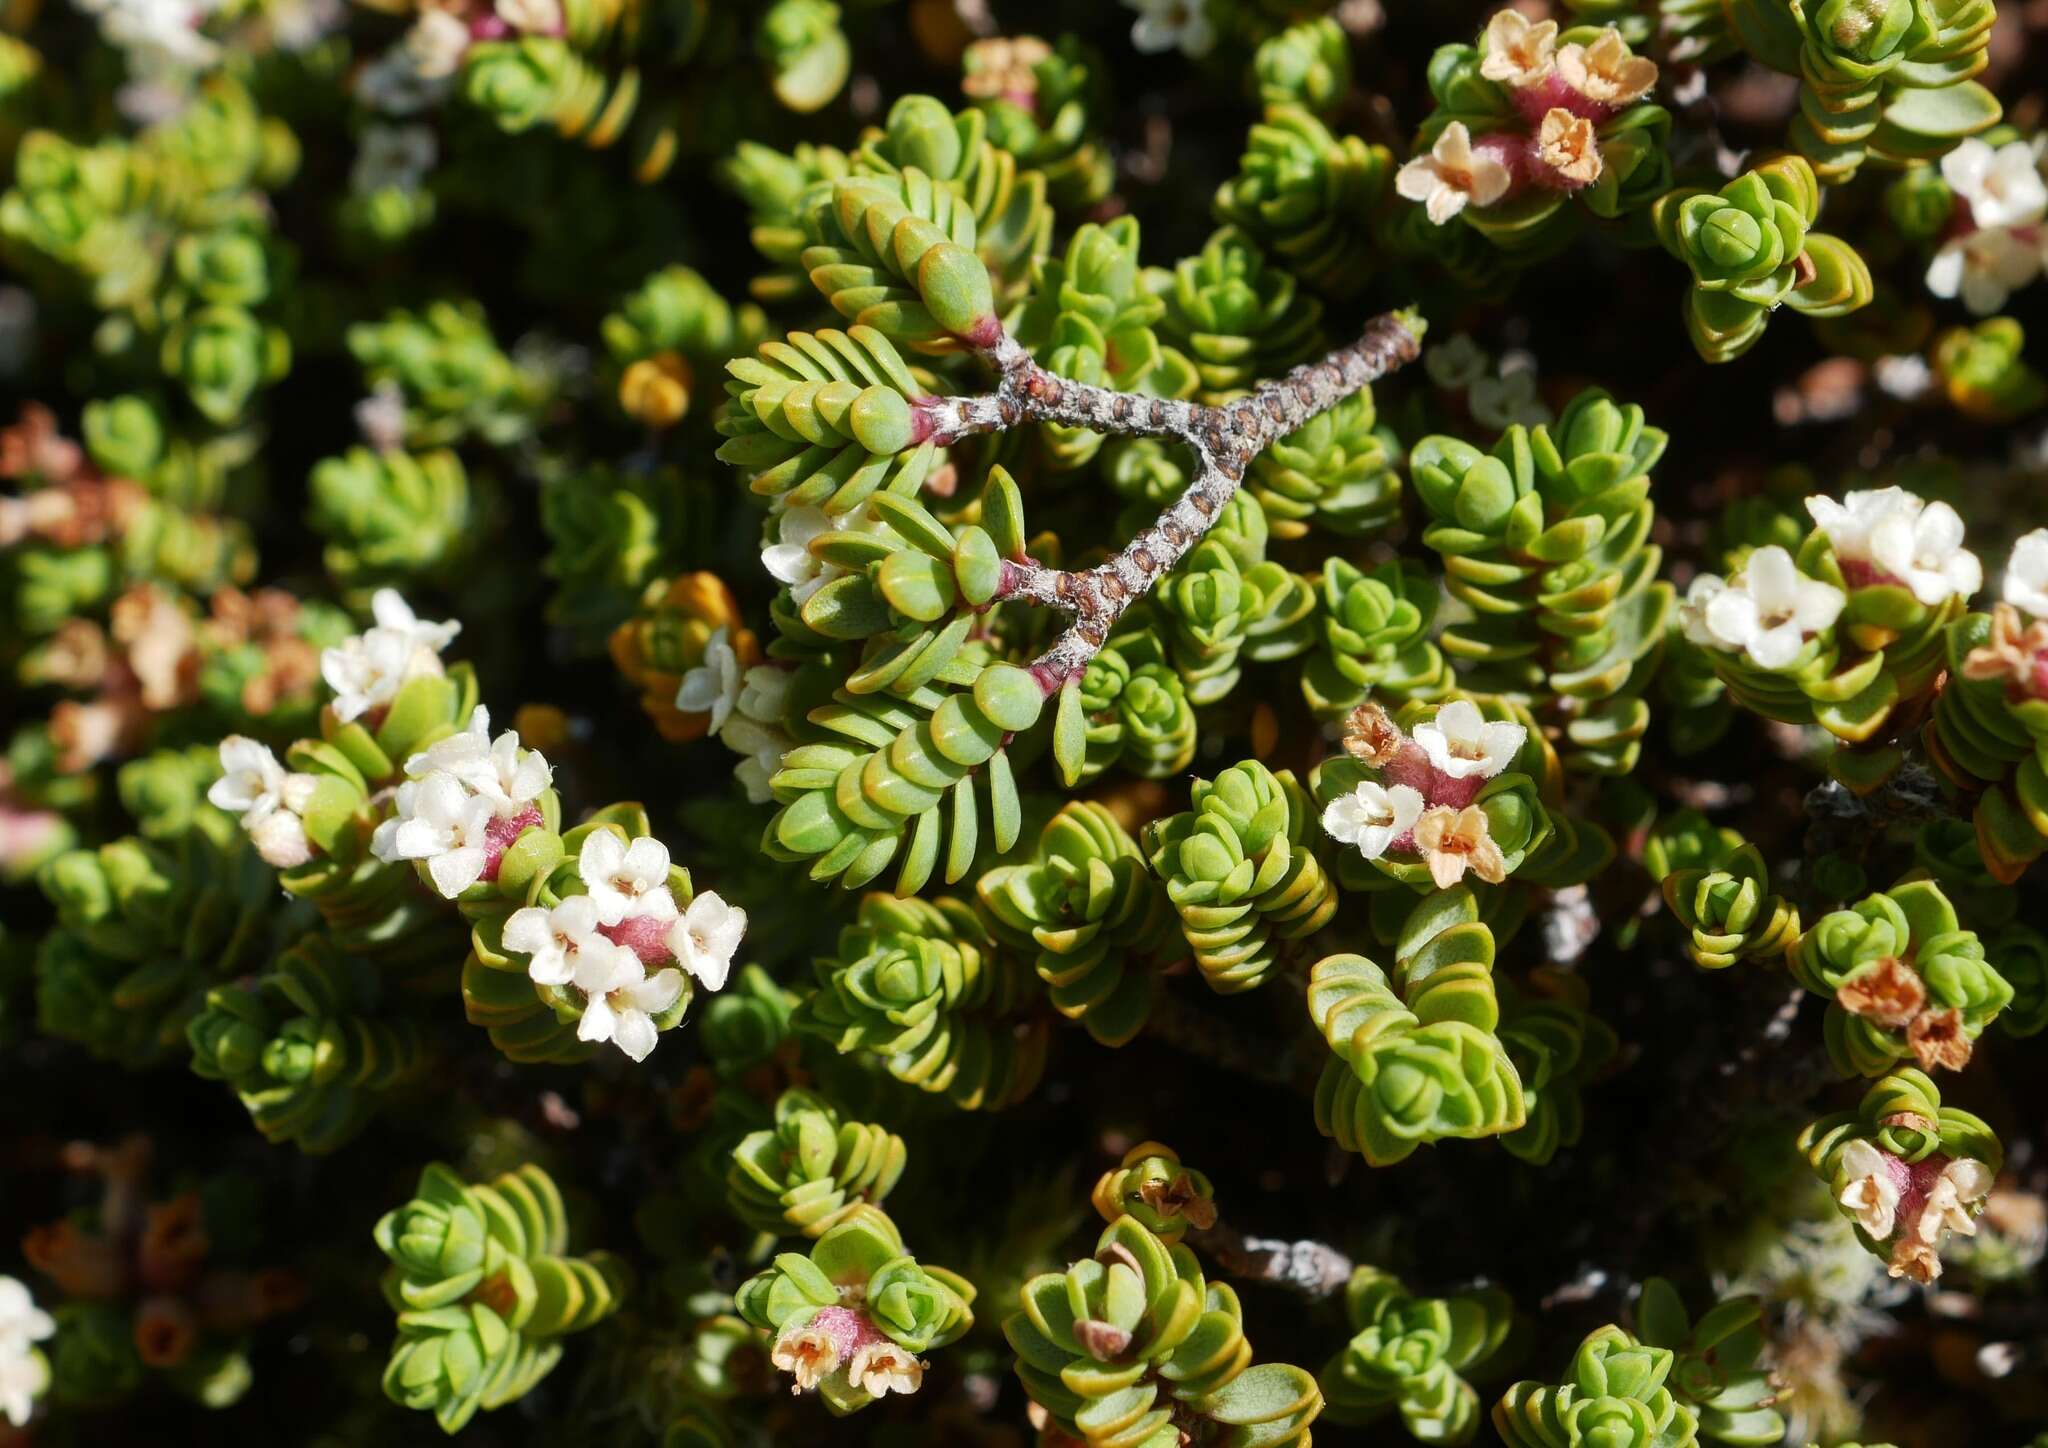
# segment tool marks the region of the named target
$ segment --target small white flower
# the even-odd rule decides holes
[[[438,772],[452,775],[470,790],[489,800],[499,817],[509,818],[520,814],[552,784],[552,769],[540,751],[523,748],[516,730],[503,730],[493,742],[489,737],[489,715],[486,706],[475,705],[465,728],[432,744],[406,761],[405,773],[416,780]]]
[[[54,1335],[55,1323],[51,1315],[37,1307],[26,1285],[11,1276],[0,1275],[0,1413],[16,1428],[25,1428],[32,1415],[34,1402],[48,1387],[50,1372],[46,1358],[33,1345]]]
[[[102,35],[113,46],[131,52],[131,58],[152,69],[169,66],[190,69],[210,65],[219,57],[219,47],[199,30],[215,6],[186,0],[80,0],[78,8],[97,17]]]
[[[429,126],[415,124],[398,126],[372,123],[364,128],[351,174],[351,189],[358,194],[371,194],[388,189],[409,193],[417,190],[438,158],[438,145],[435,133]]]
[[[505,947],[529,955],[528,976],[537,984],[562,986],[575,982],[581,969],[588,970],[584,952],[594,952],[607,972],[616,967],[614,954],[624,948],[598,933],[598,912],[595,902],[585,895],[575,895],[550,909],[528,905],[508,917],[501,933]]]
[[[1940,168],[1944,181],[1970,205],[1972,222],[1979,228],[2022,226],[2041,221],[2048,212],[2048,182],[2044,182],[2030,143],[2016,139],[1996,148],[1976,136],[1961,142],[1941,159]]]
[[[864,524],[865,510],[858,510],[835,517],[816,507],[795,507],[784,510],[775,520],[777,542],[763,546],[761,554],[763,566],[776,580],[790,587],[793,601],[800,607],[828,582],[844,574],[846,570],[818,559],[809,549],[810,541],[831,532],[858,528]]]
[[[681,679],[675,699],[675,708],[686,713],[709,713],[709,730],[715,736],[722,731],[741,695],[742,675],[737,654],[730,642],[728,628],[721,626],[707,640],[700,665],[687,671]]]
[[[489,861],[489,828],[497,816],[491,801],[473,793],[454,774],[434,773],[421,780],[407,781],[397,790],[395,815],[379,826],[372,839],[372,853],[382,860],[426,860],[429,877],[443,897],[453,899],[480,879]]]
[[[1888,1169],[1882,1153],[1868,1141],[1858,1139],[1845,1146],[1838,1167],[1839,1172],[1849,1179],[1838,1199],[1869,1236],[1878,1241],[1887,1240],[1893,1233],[1900,1192]]]
[[[2048,528],[2036,529],[2017,540],[2010,555],[2002,587],[2004,600],[2035,619],[2048,620]]]
[[[56,1332],[53,1318],[35,1305],[31,1292],[25,1284],[10,1276],[0,1275],[0,1346],[13,1346],[47,1339]]]
[[[1808,512],[1827,535],[1839,561],[1846,565],[1866,562],[1887,577],[1909,587],[1919,601],[1931,608],[1956,595],[1969,596],[1982,586],[1982,563],[1963,546],[1964,530],[1960,516],[1947,503],[1928,503],[1904,489],[1892,487],[1849,493],[1840,504],[1820,495],[1807,498]]]
[[[471,39],[469,28],[460,18],[446,10],[431,9],[422,12],[402,43],[407,56],[419,77],[432,80],[452,76],[460,65]]]
[[[1945,300],[1960,297],[1969,312],[1982,317],[2002,310],[2011,293],[2032,283],[2043,267],[2042,247],[2005,227],[1991,227],[1969,232],[1945,242],[1931,259],[1924,279],[1930,294]]]
[[[1536,361],[1527,351],[1514,351],[1501,358],[1497,377],[1481,376],[1470,385],[1468,404],[1473,418],[1486,427],[1502,431],[1514,423],[1530,427],[1552,421],[1552,414],[1538,397]]]
[[[530,34],[557,35],[563,30],[563,13],[559,0],[495,0],[494,12],[498,18],[514,30]]]
[[[300,814],[310,801],[317,782],[312,775],[287,771],[266,745],[236,734],[223,740],[219,752],[224,773],[208,790],[207,800],[222,811],[237,815],[263,860],[280,869],[300,866],[312,857]]]
[[[1488,355],[1469,334],[1459,333],[1441,345],[1430,348],[1424,353],[1424,366],[1429,377],[1437,386],[1446,390],[1461,390],[1489,374],[1491,363]]]
[[[1912,402],[1927,396],[1934,386],[1934,373],[1925,358],[1916,353],[1882,356],[1872,366],[1873,377],[1880,389],[1890,396],[1901,401]]]
[[[1206,0],[1123,0],[1124,7],[1139,13],[1131,32],[1132,44],[1142,53],[1157,54],[1176,49],[1191,57],[1205,56],[1215,45],[1216,31],[1206,12]]]
[[[1440,226],[1448,222],[1471,204],[1483,209],[1504,197],[1512,180],[1509,170],[1499,159],[1474,152],[1469,131],[1463,122],[1453,121],[1439,134],[1429,155],[1413,157],[1401,167],[1396,177],[1396,191],[1405,199],[1424,203],[1429,221]]]
[[[416,676],[443,672],[438,653],[460,632],[460,622],[435,623],[418,619],[399,594],[389,588],[377,590],[372,599],[374,627],[322,652],[321,675],[335,695],[333,706],[338,719],[346,723],[390,702],[404,683]]]
[[[1917,512],[1921,500],[1902,489],[1895,486],[1878,489],[1850,491],[1839,502],[1824,495],[1812,495],[1806,498],[1805,507],[1815,524],[1826,534],[1838,560],[1868,562],[1871,558],[1871,535],[1876,527],[1896,511]]]
[[[748,925],[746,912],[725,902],[715,892],[698,894],[687,908],[670,926],[665,943],[682,967],[712,992],[721,989],[726,981],[735,955]]]
[[[1425,750],[1435,771],[1450,779],[1492,778],[1510,766],[1526,740],[1526,727],[1516,723],[1485,721],[1474,703],[1460,699],[1440,707],[1434,721],[1418,726],[1411,737]]]
[[[668,885],[669,851],[660,841],[648,836],[637,837],[628,845],[612,830],[597,830],[585,839],[579,853],[579,873],[604,925],[616,925],[630,916],[665,920],[674,919],[678,911]]]
[[[618,967],[607,988],[590,993],[577,1032],[579,1040],[590,1042],[610,1041],[635,1062],[644,1060],[657,1043],[658,1033],[653,1018],[670,1008],[682,994],[685,982],[680,971],[668,966],[649,977],[633,952],[620,949]]]
[[[1967,598],[1982,588],[1983,568],[1975,554],[1963,547],[1965,529],[1959,514],[1944,501],[1927,505],[1911,520],[1897,513],[1879,524],[1870,537],[1875,562],[1907,585],[1919,602],[1933,608],[1953,597]]]
[[[1365,859],[1379,859],[1396,839],[1410,831],[1426,806],[1422,795],[1410,786],[1397,784],[1387,789],[1373,781],[1362,781],[1349,793],[1332,800],[1322,815],[1322,828],[1337,841],[1356,846]]]
[[[1830,585],[1800,576],[1788,551],[1774,544],[1751,553],[1745,569],[1730,580],[1709,574],[1694,578],[1680,613],[1686,636],[1694,643],[1726,652],[1745,652],[1760,668],[1781,670],[1795,659],[1808,637],[1832,626],[1846,603],[1846,595]]]
[[[1972,1209],[1988,1195],[1995,1180],[1994,1175],[1984,1162],[1963,1158],[1950,1161],[1929,1189],[1928,1197],[1916,1226],[1916,1234],[1923,1243],[1935,1244],[1944,1228],[1966,1236],[1975,1236],[1977,1229],[1976,1217]]]
[[[422,778],[434,772],[446,772],[464,778],[483,767],[490,751],[488,708],[479,703],[474,707],[464,728],[435,742],[422,751],[414,753],[405,761],[404,770],[409,778]]]

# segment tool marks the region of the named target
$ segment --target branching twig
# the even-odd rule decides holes
[[[1211,1257],[1224,1272],[1236,1278],[1271,1283],[1318,1302],[1343,1291],[1355,1268],[1351,1259],[1338,1249],[1314,1240],[1293,1241],[1247,1237],[1226,1223],[1218,1223],[1214,1228],[1190,1232],[1189,1241]]]
[[[918,404],[919,435],[944,444],[1034,420],[1114,434],[1169,437],[1189,445],[1199,459],[1196,477],[1182,495],[1117,554],[1094,568],[1072,571],[1049,568],[1027,558],[1007,561],[998,599],[1021,600],[1069,612],[1075,621],[1031,667],[1048,696],[1082,670],[1102,646],[1119,617],[1198,541],[1237,490],[1253,458],[1274,441],[1420,354],[1421,321],[1412,313],[1388,313],[1369,322],[1358,340],[1220,407],[1120,392],[1059,377],[1040,366],[1008,332],[992,325],[987,340],[969,339],[1000,379],[996,391],[981,396],[936,398]]]

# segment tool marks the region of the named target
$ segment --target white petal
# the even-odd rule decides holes
[[[1792,621],[1806,634],[1817,634],[1833,626],[1846,604],[1846,596],[1841,590],[1818,580],[1802,580],[1799,587]]]
[[[1794,661],[1805,643],[1797,624],[1789,621],[1759,633],[1747,646],[1748,654],[1756,664],[1765,669],[1782,669]]]
[[[690,713],[708,713],[721,698],[720,684],[714,670],[708,667],[697,667],[683,674],[674,702],[678,710]]]
[[[669,852],[664,844],[651,836],[642,836],[633,840],[625,852],[622,873],[644,890],[666,881],[670,862]]]
[[[578,1039],[587,1042],[604,1042],[612,1039],[618,1023],[613,1011],[603,996],[594,996],[586,1004],[577,1029]]]
[[[658,1033],[650,1016],[642,1010],[629,1008],[619,1012],[612,1033],[613,1043],[633,1061],[641,1062],[652,1052],[658,1041]]]
[[[467,846],[434,855],[428,861],[428,873],[436,888],[445,898],[454,899],[479,880],[487,862],[486,852],[481,847]]]
[[[1716,643],[1724,649],[1737,650],[1744,648],[1755,638],[1760,626],[1758,603],[1745,592],[1734,587],[1713,595],[1708,601],[1702,613],[1704,625]]]
[[[1934,255],[1925,274],[1925,284],[1930,294],[1938,298],[1951,299],[1957,296],[1962,284],[1965,269],[1963,248],[1961,242],[1951,242],[1942,246]]]
[[[1771,614],[1789,611],[1796,603],[1799,574],[1789,552],[1775,545],[1757,550],[1749,557],[1744,572],[1745,587],[1760,613]]]
[[[806,547],[789,543],[776,543],[763,548],[761,557],[764,568],[777,581],[786,585],[798,584],[814,574],[819,564]]]
[[[608,829],[597,829],[584,839],[579,852],[578,871],[586,886],[594,892],[601,885],[608,890],[625,857],[625,845],[617,833]]]
[[[659,1015],[675,1004],[682,994],[685,984],[683,974],[672,966],[656,972],[638,984],[626,987],[621,993],[628,1004],[651,1015]]]
[[[549,911],[539,907],[527,906],[516,911],[506,920],[502,930],[502,941],[506,948],[531,955],[557,951],[557,932]]]
[[[432,857],[453,846],[453,841],[451,832],[422,817],[396,821],[396,827],[389,838],[390,858],[401,860],[416,860]]]

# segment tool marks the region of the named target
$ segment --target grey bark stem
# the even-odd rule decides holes
[[[1395,312],[1371,320],[1358,340],[1220,407],[1126,393],[1058,377],[1040,365],[1006,330],[977,352],[1000,378],[995,392],[978,396],[929,399],[917,405],[926,436],[942,445],[1038,420],[1102,433],[1169,437],[1187,444],[1198,457],[1197,475],[1181,496],[1112,558],[1088,570],[1054,570],[1027,558],[1008,560],[997,599],[1026,601],[1072,614],[1073,623],[1030,667],[1048,697],[1081,672],[1100,649],[1119,618],[1196,544],[1237,491],[1251,462],[1267,446],[1420,354],[1422,326],[1414,314]]]

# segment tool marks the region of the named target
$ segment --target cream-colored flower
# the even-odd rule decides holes
[[[1894,1230],[1900,1192],[1888,1169],[1884,1156],[1871,1142],[1858,1139],[1846,1146],[1838,1163],[1838,1172],[1848,1183],[1841,1191],[1838,1200],[1870,1237],[1879,1241],[1887,1240]]]
[[[1533,23],[1514,8],[1503,8],[1491,18],[1483,35],[1481,73],[1487,79],[1523,88],[1537,84],[1549,76],[1556,63],[1558,24],[1551,19]]]
[[[1430,222],[1444,225],[1470,205],[1485,208],[1505,196],[1513,179],[1507,166],[1495,157],[1475,152],[1469,131],[1463,123],[1454,121],[1443,129],[1427,156],[1416,156],[1402,166],[1396,177],[1396,191],[1405,199],[1423,203]]]
[[[771,1349],[771,1364],[794,1377],[793,1394],[811,1389],[838,1367],[839,1349],[833,1338],[821,1330],[805,1328],[792,1332],[786,1332],[776,1339]]]
[[[1921,1241],[1936,1244],[1943,1228],[1967,1236],[1975,1236],[1977,1229],[1975,1209],[1987,1198],[1995,1177],[1984,1162],[1962,1157],[1950,1162],[1931,1187],[1915,1230]]]
[[[1568,44],[1559,51],[1556,64],[1560,75],[1574,91],[1601,105],[1619,108],[1639,100],[1654,88],[1659,71],[1653,60],[1632,54],[1616,28],[1609,25],[1590,45]]]
[[[924,1369],[923,1363],[892,1343],[882,1342],[859,1347],[849,1363],[849,1376],[855,1385],[877,1398],[892,1392],[908,1395],[916,1392],[921,1385]]]
[[[1468,869],[1483,882],[1499,883],[1506,878],[1505,859],[1498,845],[1491,838],[1487,816],[1477,805],[1470,805],[1458,811],[1442,805],[1423,814],[1414,827],[1414,839],[1425,860],[1434,883],[1442,890],[1457,885]]]
[[[1574,187],[1589,185],[1601,176],[1603,163],[1592,122],[1562,108],[1552,107],[1544,116],[1537,133],[1537,156],[1542,163]]]

